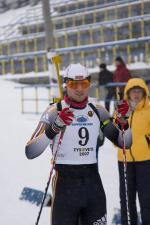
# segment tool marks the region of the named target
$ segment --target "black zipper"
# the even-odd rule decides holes
[[[134,110],[131,115],[130,126],[131,129],[132,127],[132,125]],[[132,149],[130,147],[130,154],[134,162],[135,162],[135,159],[132,153]]]

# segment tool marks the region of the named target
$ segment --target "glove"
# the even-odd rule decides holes
[[[45,132],[46,136],[50,139],[52,139],[58,134],[60,130],[64,128],[66,125],[70,125],[72,123],[74,116],[72,109],[68,108],[65,108],[61,111],[60,111],[55,121],[52,125],[48,125],[45,130]]]
[[[121,129],[124,128],[122,129],[126,128],[127,130],[128,126],[128,120],[127,120],[129,116],[129,106],[127,101],[126,100],[123,100],[119,101],[116,107],[116,114],[117,116],[115,121],[117,125],[118,123],[119,129],[121,126]]]
[[[74,116],[73,111],[69,108],[65,108],[61,111],[60,111],[55,121],[55,124],[60,128],[62,128],[67,125],[67,126],[71,124],[73,120]]]
[[[67,108],[65,108],[61,111],[60,111],[55,121],[52,125],[48,125],[45,130],[45,132],[46,136],[50,139],[52,139],[58,134],[60,130],[64,128],[66,126],[70,125],[72,122],[74,117],[73,113],[73,109]]]

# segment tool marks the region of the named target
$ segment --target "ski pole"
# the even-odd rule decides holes
[[[127,216],[127,225],[131,225],[131,221],[130,212],[129,205],[128,192],[129,194],[127,183],[127,167],[126,152],[125,145],[124,130],[124,126],[121,126],[122,135],[123,151],[123,163],[124,173],[125,189],[126,206]]]
[[[124,174],[125,190],[126,205],[127,219],[127,225],[131,225],[131,219],[129,205],[128,193],[129,193],[128,187],[127,183],[128,185],[127,170],[127,166],[126,153],[125,144],[124,129],[124,124],[121,124],[122,141],[123,147],[123,168]],[[118,101],[119,101],[121,97],[119,87],[116,87],[117,102]]]
[[[37,219],[35,225],[38,225],[42,211],[44,204],[47,193],[51,180],[51,179],[53,172],[56,162],[57,157],[59,150],[60,147],[62,142],[63,137],[65,132],[65,127],[61,132],[59,140],[56,151],[55,152],[52,163],[52,167],[50,172],[48,181],[46,186],[45,191],[42,202],[40,208]]]
[[[59,98],[54,98],[53,101],[55,103],[57,103],[61,101],[62,98],[63,100],[63,93],[61,83],[59,69],[59,65],[61,61],[61,59],[59,55],[54,54],[53,50],[49,55],[49,59],[53,65],[53,71],[52,69],[51,73],[54,73],[57,78],[59,90]],[[44,204],[47,193],[51,180],[51,179],[56,162],[56,161],[60,146],[61,146],[62,141],[65,131],[65,127],[61,132],[58,143],[56,150],[53,157],[52,163],[52,167],[50,172],[48,181],[46,186],[45,191],[43,198],[38,215],[35,225],[38,225],[42,211]]]

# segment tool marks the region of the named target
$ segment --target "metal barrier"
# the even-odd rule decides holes
[[[20,89],[21,93],[21,113],[24,114],[38,114],[42,112],[40,109],[39,103],[41,102],[45,102],[46,104],[44,105],[47,105],[54,100],[52,98],[51,96],[53,95],[51,93],[52,89],[50,85],[25,85],[27,86],[22,86],[16,87],[16,89]],[[39,90],[40,89],[42,89],[47,91],[47,97],[41,97]],[[26,110],[25,107],[25,103],[27,102],[33,102],[34,105],[31,106],[29,110]],[[26,90],[28,90],[28,95],[30,95],[29,97],[26,97],[25,89]],[[32,97],[31,94],[31,90],[35,92],[32,93]],[[55,85],[54,87],[56,87]],[[27,108],[29,108],[28,106]]]
[[[20,89],[21,93],[21,113],[24,114],[41,114],[48,105],[53,102],[53,97],[58,97],[57,96],[57,84],[53,83],[52,85],[33,85],[19,86],[15,88]],[[108,87],[112,88],[125,86],[126,84],[125,82],[119,83],[121,82],[115,83],[108,83],[105,85],[101,85],[99,86],[96,82],[92,84],[90,90],[90,97],[95,98],[100,101],[106,101],[106,88]],[[32,102],[33,103],[29,110],[26,110],[25,103],[30,103]],[[147,80],[146,82],[150,90],[150,80]],[[40,104],[41,102],[45,102],[44,103],[41,107]],[[26,92],[25,94],[25,90],[28,90],[27,94]],[[107,99],[107,101],[111,101],[111,99]],[[28,95],[29,95],[29,97],[25,96]],[[44,98],[43,95],[46,95]],[[40,90],[41,88],[42,92]],[[29,106],[26,107],[29,108]],[[32,94],[31,92],[32,90]]]
[[[31,85],[19,86],[15,87],[15,88],[20,90],[21,94],[21,113],[24,114],[41,114],[44,109],[44,107],[46,108],[50,103],[53,103],[53,97],[57,97],[57,84],[54,84],[50,85]],[[90,92],[91,92],[92,97],[97,97],[95,98],[99,99],[99,88],[95,83],[93,84],[92,84]],[[42,107],[40,105],[41,102],[45,102],[44,106]],[[43,97],[43,90],[44,92],[44,96],[46,92],[46,95],[45,97]],[[29,108],[29,103],[30,103],[34,103],[30,106]],[[25,104],[25,103],[28,103],[27,107]],[[42,94],[40,90],[40,88],[42,90]],[[27,92],[24,91],[28,90],[27,91]]]

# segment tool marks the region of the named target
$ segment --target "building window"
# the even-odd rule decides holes
[[[128,16],[128,6],[126,6],[124,7],[118,8],[118,19],[125,18],[129,17]]]
[[[121,24],[120,27],[118,23],[117,32],[118,36],[117,34],[118,40],[124,40],[129,38],[129,25],[127,24]]]
[[[147,21],[148,20],[144,21],[145,29],[144,28],[145,32],[145,36],[150,36],[150,21],[149,20]]]
[[[62,13],[66,12],[66,7],[64,6],[60,6],[62,7],[58,8],[60,13]]]
[[[13,54],[17,52],[16,46],[16,42],[12,42],[11,44],[10,42],[9,50],[10,48],[10,53]]]
[[[2,47],[2,55],[8,55],[8,45],[7,44],[3,44]]]
[[[107,0],[107,3],[114,3],[114,0]]]
[[[114,30],[112,26],[107,27],[109,26],[106,27],[103,29],[104,33],[104,42],[113,41],[114,41]]]
[[[77,37],[77,33],[75,33],[69,34],[68,32],[68,47],[75,46],[77,45],[77,40],[78,42]]]
[[[55,23],[55,28],[58,29],[62,29],[63,28],[63,24],[62,21],[57,21],[57,23]]]
[[[38,50],[42,50],[45,49],[45,39],[43,38],[38,38],[37,41],[37,48]]]
[[[134,16],[141,15],[141,4],[134,4],[136,5],[132,5],[131,10],[131,16]]]
[[[0,75],[4,74],[3,73],[3,67],[2,69],[3,66],[1,61],[0,63]]]
[[[96,43],[100,43],[100,29],[97,29],[93,30],[93,42]]]
[[[72,11],[76,9],[74,4],[70,4],[70,6],[68,3],[68,11]]]
[[[61,56],[62,62],[61,64],[65,67],[68,66],[70,62],[69,55],[68,53],[64,54],[63,54],[62,58]],[[73,63],[73,62],[72,61],[72,63]]]
[[[76,17],[75,20],[75,25],[78,26],[82,25],[82,17]]]
[[[26,72],[31,72],[35,70],[34,65],[34,59],[32,58],[27,58],[29,59],[25,59],[25,64]]]
[[[5,74],[10,73],[11,69],[10,63],[10,59],[9,61],[5,61]]]
[[[114,63],[114,61],[113,48],[111,47],[109,48],[107,48],[106,51],[105,56],[105,60],[106,64],[110,65]],[[115,48],[117,48],[116,45]]]
[[[131,48],[131,52],[132,62],[141,62],[139,61],[144,62],[145,58],[145,52],[144,43],[132,43]]]
[[[99,4],[100,5],[105,3],[105,0],[97,0],[97,4]]]
[[[96,22],[100,22],[104,21],[104,12],[96,12]]]
[[[74,63],[80,63],[81,61],[81,53],[79,52],[75,52],[74,55]]]
[[[86,15],[85,16],[85,24],[89,24],[93,23],[93,15],[92,14],[88,14]]]
[[[67,18],[66,17],[65,23],[65,27],[72,27],[73,26],[73,22],[71,17]]]
[[[90,7],[94,6],[95,2],[94,4],[94,1],[91,1],[91,0],[87,2],[87,6]]]
[[[28,48],[30,52],[33,51],[34,51],[34,41],[32,40],[28,40]]]
[[[90,43],[90,38],[89,31],[87,30],[85,31],[81,31],[80,35],[80,39],[81,45],[85,45]]]
[[[24,25],[22,25],[18,28],[21,34],[24,35],[28,34],[28,28]]]
[[[150,2],[145,2],[144,5],[144,14],[149,14],[150,12]]]
[[[65,46],[65,37],[63,36],[59,37],[58,38],[58,47],[60,48],[64,48]]]
[[[26,51],[26,46],[25,41],[20,41],[19,48],[19,52],[21,53]]]
[[[40,23],[42,24],[38,24],[38,28],[37,26],[38,32],[44,32],[45,31],[44,24]]]
[[[141,30],[140,21],[136,22],[134,22],[132,26],[132,34],[133,38],[137,38],[141,36]]]
[[[127,53],[127,46],[125,45],[119,45],[117,51],[117,55],[122,57],[125,62],[126,64],[127,62],[127,58],[128,60]]]
[[[78,5],[78,9],[82,9],[85,8],[85,3],[83,2],[79,2]]]
[[[38,57],[38,72],[44,71],[43,70],[43,57]]]
[[[111,10],[109,10],[107,16],[107,20],[111,20],[115,19],[115,10],[113,9]]]
[[[94,48],[93,50],[89,50],[84,52],[84,60],[87,67],[91,67],[96,66],[97,52]]]
[[[21,60],[17,60],[15,61],[14,62],[14,66],[15,64],[14,69],[16,71],[13,71],[17,74],[22,73],[22,64]]]

